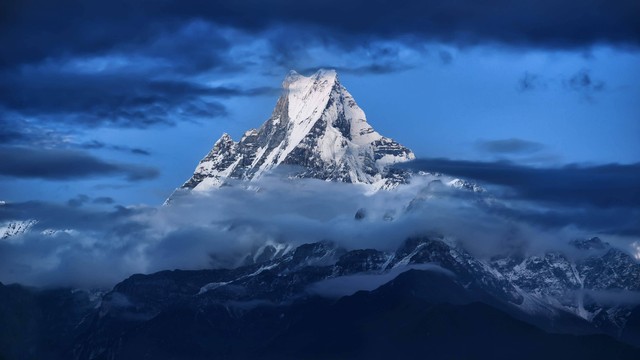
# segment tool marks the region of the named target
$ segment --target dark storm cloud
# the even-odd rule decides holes
[[[40,147],[57,147],[63,145],[68,137],[70,131],[57,130],[53,130],[45,123],[34,123],[9,114],[4,114],[0,110],[0,143],[4,145],[28,145]]]
[[[61,72],[53,69],[42,71],[23,72],[15,74],[4,74],[4,81],[0,83],[0,109],[49,122],[54,121],[59,123],[76,124],[90,127],[106,125],[110,126],[142,128],[155,125],[172,125],[177,119],[192,120],[225,116],[228,111],[217,99],[242,96],[261,96],[275,93],[275,89],[267,87],[249,88],[245,89],[227,86],[211,87],[184,80],[155,80],[141,73],[81,73]],[[11,122],[0,120],[1,125],[0,136],[9,137],[21,133],[10,128]]]
[[[0,143],[5,144],[13,143],[17,142],[21,142],[28,139],[28,136],[22,132],[18,129],[10,128],[8,124],[0,121]]]
[[[42,73],[5,75],[0,87],[0,106],[7,110],[48,121],[52,121],[89,126],[109,125],[127,127],[144,127],[157,124],[170,124],[174,121],[169,115],[200,118],[204,112],[211,117],[222,116],[226,114],[224,106],[218,102],[207,98],[222,93],[225,97],[230,93],[229,89],[212,89],[184,81],[151,80],[130,74],[79,74],[46,72]]]
[[[159,33],[176,33],[184,23],[196,20],[215,23],[252,32],[259,32],[275,25],[283,25],[317,29],[316,36],[347,43],[359,42],[374,38],[393,38],[408,36],[423,39],[464,44],[485,42],[538,47],[581,47],[599,43],[639,45],[640,41],[640,4],[636,1],[624,0],[612,2],[601,0],[573,1],[514,1],[501,0],[489,2],[468,0],[452,2],[443,0],[419,1],[318,0],[301,2],[274,0],[245,2],[217,1],[169,1],[141,3],[121,0],[111,1],[65,1],[53,3],[45,0],[10,0],[4,2],[0,11],[0,41],[3,45],[0,55],[4,66],[37,62],[49,57],[99,54],[123,47],[149,43],[156,39]],[[219,61],[214,55],[195,53],[188,56],[204,61],[205,68]],[[159,45],[158,51],[165,53],[178,50],[171,45],[166,49]],[[195,28],[194,39],[201,35]],[[226,44],[222,40],[218,47],[223,48]]]
[[[91,140],[93,141],[86,142],[79,145],[80,148],[87,149],[105,149],[118,151],[125,152],[138,155],[143,155],[148,156],[152,154],[148,151],[143,149],[138,148],[119,145],[107,144],[103,142],[95,140]]]
[[[515,190],[518,197],[530,200],[550,202],[570,206],[586,205],[606,208],[611,207],[640,208],[640,163],[626,165],[620,164],[611,164],[591,166],[583,165],[570,165],[554,168],[527,167],[508,162],[479,162],[444,159],[420,159],[406,165],[408,167],[425,171],[438,172],[471,179],[492,184],[506,186]]]
[[[130,181],[135,181],[152,179],[158,176],[158,170],[143,166],[108,162],[79,151],[55,149],[34,149],[18,147],[0,147],[0,176],[5,176],[19,178],[35,178],[51,180],[69,180],[102,176],[123,176]]]
[[[97,140],[93,140],[80,143],[74,142],[73,139],[77,134],[75,131],[55,130],[50,129],[51,123],[34,121],[26,121],[13,118],[0,118],[0,142],[4,145],[21,146],[35,148],[80,149],[95,150],[109,150],[138,155],[148,156],[152,154],[148,151],[140,148],[106,143]]]
[[[314,46],[368,56],[364,61],[337,68],[342,72],[379,74],[407,70],[412,64],[398,57],[398,43],[418,50],[428,41],[438,41],[455,45],[503,43],[508,45],[553,48],[576,48],[602,43],[640,45],[640,26],[636,20],[640,6],[631,0],[610,3],[599,0],[561,2],[549,1],[500,1],[489,4],[468,0],[453,3],[449,1],[345,1],[329,0],[306,2],[279,0],[255,2],[203,1],[174,1],[152,2],[68,0],[54,3],[43,0],[10,0],[2,3],[0,12],[0,112],[51,122],[90,126],[145,127],[226,116],[226,109],[219,99],[234,96],[257,96],[274,93],[272,88],[245,89],[205,86],[200,75],[216,71],[227,74],[241,72],[258,63],[263,68],[283,67],[300,69],[312,62],[303,60],[314,57],[307,50]],[[567,81],[567,88],[591,92],[598,90],[599,85],[587,73]],[[237,49],[255,40],[257,36],[267,44],[262,53],[254,54],[245,48],[238,57]],[[23,134],[11,129],[0,129],[0,138],[16,139]],[[443,64],[451,63],[451,53],[441,51],[438,55]],[[525,79],[522,90],[530,89],[536,83]],[[379,45],[386,41],[396,45]]]
[[[539,143],[515,138],[511,138],[509,139],[494,140],[486,141],[482,141],[477,144],[478,147],[483,150],[491,153],[500,154],[525,154],[537,152],[543,149],[545,146]]]
[[[119,9],[115,20],[108,17],[115,14],[108,9],[112,4],[103,9],[97,2],[55,4],[51,11],[62,16],[67,8],[73,16],[75,9],[84,14],[91,14],[93,10],[102,9],[91,22],[80,15],[43,35],[33,30],[54,21],[49,13],[43,15],[43,23],[25,25],[12,17],[0,26],[6,27],[7,32],[0,35],[8,38],[1,51],[15,45],[6,55],[5,69],[0,69],[0,122],[9,121],[8,118],[26,118],[32,121],[88,126],[108,126],[141,128],[158,125],[171,125],[179,121],[194,121],[226,116],[227,112],[220,99],[242,96],[259,96],[275,94],[276,90],[268,87],[242,88],[232,85],[210,86],[199,76],[213,69],[236,72],[243,66],[228,53],[233,48],[217,26],[195,19],[179,19],[166,22],[161,17],[152,19],[149,24],[142,21],[123,24],[127,16],[135,17],[136,12],[122,16]],[[42,4],[42,8],[22,8],[23,3],[15,3],[7,12],[15,10],[28,17],[48,8],[49,4]],[[0,136],[15,139],[26,133],[10,129],[10,125],[2,124]],[[20,45],[30,41],[35,41],[24,51],[20,52]],[[22,35],[12,41],[9,37],[16,32]],[[43,44],[36,43],[42,37]]]
[[[229,47],[227,41],[209,28],[195,21],[199,18],[195,8],[189,15],[177,10],[181,4],[157,3],[142,4],[126,1],[86,1],[64,0],[55,4],[45,0],[11,0],[3,3],[0,12],[0,40],[4,45],[0,53],[0,66],[11,67],[23,64],[35,64],[47,59],[85,57],[108,54],[149,55],[156,59],[169,61],[175,69],[188,72],[197,72],[227,63],[221,57]]]
[[[625,207],[598,208],[592,207],[557,207],[557,208],[517,206],[521,203],[514,206],[494,206],[486,210],[492,213],[503,217],[553,231],[557,231],[568,226],[572,226],[590,231],[595,234],[599,233],[612,234],[623,236],[640,236],[640,208],[636,207],[631,208]]]

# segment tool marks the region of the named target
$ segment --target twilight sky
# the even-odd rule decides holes
[[[623,184],[630,193],[624,206],[637,206],[639,194],[632,180],[639,178],[640,140],[640,3],[636,1],[471,1],[370,1],[359,0],[285,1],[159,1],[155,2],[8,0],[0,8],[0,200],[15,202],[39,200],[109,207],[142,203],[156,206],[188,178],[198,162],[224,131],[238,139],[245,130],[260,126],[269,116],[280,93],[280,82],[290,68],[307,75],[320,67],[335,68],[344,84],[364,110],[375,129],[412,149],[419,158],[438,159],[419,163],[456,172],[455,163],[475,170],[478,165],[509,164],[508,169],[532,168],[535,174],[556,174],[579,166],[583,184],[600,170],[624,174],[624,182],[598,178],[597,184]],[[473,176],[492,182],[487,172],[459,171],[461,176]]]

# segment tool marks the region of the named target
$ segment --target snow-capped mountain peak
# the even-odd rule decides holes
[[[352,96],[340,82],[336,71],[323,69],[308,77],[291,70],[282,83],[283,91],[270,118],[258,129],[249,129],[237,143],[226,133],[215,143],[213,148],[198,165],[194,174],[182,187],[187,189],[206,190],[221,186],[229,179],[255,180],[279,165],[293,165],[302,169],[295,176],[355,183],[375,184],[381,187],[392,187],[407,180],[407,173],[388,171],[391,164],[415,159],[413,152],[391,139],[381,135],[370,126],[363,111],[358,106]]]

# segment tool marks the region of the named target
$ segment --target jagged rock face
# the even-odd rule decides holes
[[[80,359],[179,358],[191,359],[214,358],[257,358],[255,354],[250,355],[234,352],[249,347],[260,347],[263,342],[278,344],[278,339],[298,324],[308,324],[314,335],[320,327],[332,330],[354,326],[356,336],[374,324],[371,317],[387,308],[380,339],[407,333],[420,344],[417,358],[425,355],[423,342],[434,338],[430,333],[414,332],[440,319],[448,326],[434,334],[449,334],[456,345],[461,335],[475,338],[495,326],[502,326],[517,319],[556,333],[571,332],[573,339],[583,339],[578,349],[596,340],[597,336],[583,337],[579,334],[606,334],[639,346],[640,340],[636,335],[639,308],[587,308],[594,318],[584,319],[571,308],[555,300],[554,291],[565,285],[578,287],[572,277],[575,270],[584,283],[584,289],[617,288],[637,289],[638,263],[628,262],[612,267],[611,260],[620,261],[624,255],[607,245],[577,262],[555,253],[505,262],[500,260],[493,262],[476,258],[446,237],[435,236],[409,238],[394,251],[370,249],[347,250],[331,242],[305,244],[295,247],[281,243],[266,244],[249,257],[246,265],[231,269],[185,270],[164,271],[147,275],[134,275],[117,285],[97,303],[81,293],[61,290],[34,305],[23,301],[34,314],[32,324],[42,326],[43,342],[25,337],[4,347],[19,354],[30,352],[58,355],[45,358]],[[434,306],[456,307],[474,303],[496,312],[474,325],[468,333],[458,329],[469,325],[480,314],[475,311],[460,318],[440,317],[442,309],[438,308],[414,330],[407,331],[407,320],[422,316]],[[5,327],[5,334],[25,334],[24,324],[15,322],[15,299],[24,299],[25,290],[0,285],[0,315],[0,328]],[[336,311],[333,307],[320,317],[314,316],[324,305],[352,304],[328,325],[322,322],[323,317]],[[352,295],[323,295],[318,289],[346,288]],[[179,355],[167,356],[162,349],[153,354],[148,351],[166,343]],[[550,317],[544,317],[532,304],[556,308]],[[379,278],[376,290],[356,292],[361,286]],[[487,337],[512,340],[513,326],[506,326],[504,335]],[[349,316],[364,309],[372,310],[362,316],[363,324]],[[624,345],[609,338],[609,350],[626,349]],[[222,356],[220,348],[233,343],[229,354]],[[607,282],[589,282],[599,276],[612,279]],[[316,347],[307,348],[305,355],[316,354]],[[536,347],[545,348],[545,343],[534,341]],[[538,297],[539,303],[530,303],[530,297]],[[290,358],[276,352],[273,358]],[[393,354],[400,348],[395,340]],[[527,339],[535,329],[531,328],[526,333]],[[629,358],[636,359],[639,348]],[[607,267],[620,276],[604,271]],[[0,354],[3,349],[0,336]]]
[[[220,336],[238,336],[226,326],[251,326],[251,333],[264,330],[277,331],[282,323],[297,322],[296,307],[309,305],[312,312],[317,311],[318,301],[314,294],[315,285],[338,279],[383,277],[394,273],[399,275],[375,291],[355,293],[340,300],[350,302],[359,308],[371,306],[378,312],[380,304],[372,305],[366,298],[372,294],[384,293],[385,299],[396,297],[407,299],[412,303],[418,299],[428,300],[430,304],[447,304],[484,303],[522,320],[534,323],[540,321],[537,309],[528,307],[525,297],[552,295],[571,274],[574,263],[557,254],[522,260],[519,266],[493,263],[477,259],[460,247],[441,237],[417,237],[408,239],[396,251],[384,251],[372,249],[345,250],[330,242],[305,244],[295,248],[271,244],[258,251],[256,258],[266,253],[279,254],[264,262],[256,262],[234,269],[183,271],[165,271],[149,275],[135,275],[117,285],[112,291],[104,297],[86,337],[80,336],[75,349],[78,358],[100,358],[126,350],[119,344],[123,340],[138,345],[135,335],[141,328],[151,329],[154,334],[164,331],[157,321],[175,316],[174,326],[186,326],[184,322],[194,316],[183,316],[184,312],[193,313]],[[590,323],[570,309],[557,305],[555,314],[537,325],[545,329],[552,329],[556,332],[573,331],[580,333],[607,333],[619,338],[631,313],[631,309],[607,309]],[[606,262],[610,252],[586,258],[585,263]],[[265,309],[277,309],[274,319],[262,318]],[[413,271],[421,265],[441,268],[446,272],[430,270]],[[262,327],[254,326],[257,317],[266,320]],[[338,326],[349,326],[349,322],[345,320]],[[409,312],[410,316],[417,316],[421,312]],[[627,271],[635,272],[633,263]],[[397,315],[400,307],[393,312],[393,319]],[[482,324],[483,329],[489,326],[491,322]],[[572,279],[567,281],[575,287]]]
[[[492,265],[506,276],[520,288],[533,293],[552,296],[558,298],[565,293],[581,289],[600,290],[627,290],[636,291],[640,290],[640,265],[628,254],[596,238],[573,242],[572,245],[579,251],[584,252],[582,256],[573,261],[563,254],[556,252],[549,252],[541,256],[532,256],[525,258],[509,257],[493,260]]]
[[[36,220],[17,220],[15,221],[11,221],[0,225],[0,240],[6,239],[11,237],[20,235],[25,233],[29,231],[37,222]]]
[[[413,152],[391,139],[380,135],[367,122],[364,112],[360,109],[351,95],[339,82],[336,72],[332,70],[320,70],[309,78],[291,71],[283,83],[283,92],[271,116],[260,128],[247,131],[239,142],[234,142],[228,134],[224,134],[215,144],[213,148],[198,165],[194,174],[182,187],[197,190],[206,190],[223,185],[227,179],[249,180],[258,178],[279,165],[289,165],[299,168],[294,176],[354,183],[376,184],[380,187],[392,187],[407,180],[408,174],[402,171],[389,171],[389,165],[415,159]]]
[[[510,282],[529,295],[541,301],[575,314],[604,328],[620,328],[626,320],[633,306],[611,306],[598,300],[597,295],[614,294],[620,291],[636,292],[640,290],[640,265],[628,254],[611,246],[597,238],[587,240],[575,241],[571,243],[578,251],[578,257],[573,261],[560,252],[548,252],[542,256],[518,257],[507,257],[493,260],[491,265],[506,277]]]

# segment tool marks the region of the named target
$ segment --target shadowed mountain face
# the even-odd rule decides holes
[[[213,148],[198,165],[193,176],[182,187],[187,189],[206,190],[221,186],[228,179],[250,180],[259,177],[281,165],[288,165],[298,168],[296,176],[355,183],[375,184],[379,187],[392,187],[405,181],[407,175],[403,172],[389,170],[389,165],[414,159],[414,154],[408,149],[393,140],[380,135],[367,123],[364,112],[360,109],[351,95],[339,82],[336,72],[332,70],[321,70],[308,78],[293,71],[283,81],[283,92],[271,116],[260,128],[247,131],[239,142],[234,142],[228,134],[224,134],[215,144]]]
[[[640,355],[640,349],[623,342],[638,344],[637,308],[632,310],[627,324],[608,336],[601,327],[559,307],[553,314],[531,313],[528,295],[507,279],[461,249],[436,238],[416,238],[408,240],[392,254],[370,249],[347,251],[330,243],[308,244],[279,253],[263,249],[244,266],[234,269],[165,271],[149,275],[135,275],[117,285],[102,297],[98,307],[86,293],[65,291],[43,292],[12,286],[0,287],[1,316],[3,331],[2,355],[7,359],[55,358],[76,359],[211,359],[386,358],[390,357],[471,358],[603,358],[633,359]]]
[[[44,290],[23,287],[19,285],[4,285],[0,283],[0,359],[68,359],[77,335],[87,330],[89,323],[85,321],[95,310],[100,298],[95,294],[69,289],[58,289]]]

